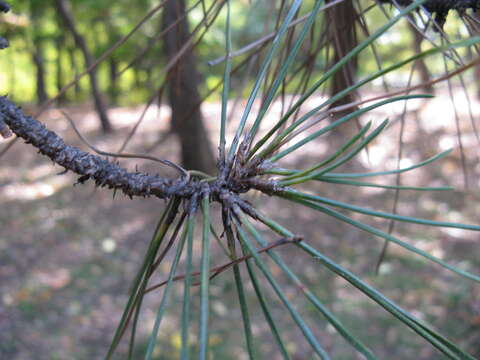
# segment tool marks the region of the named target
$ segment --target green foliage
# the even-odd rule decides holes
[[[30,54],[41,42],[46,61],[46,85],[48,93],[53,96],[59,88],[57,72],[61,70],[64,79],[71,79],[85,68],[80,51],[75,51],[73,41],[63,27],[49,1],[11,1],[12,11],[9,20],[0,22],[0,31],[8,34],[12,47],[5,51],[0,61],[0,67],[10,70],[1,75],[0,92],[9,94],[19,101],[26,103],[35,101],[35,67]],[[162,43],[160,39],[154,40],[160,30],[160,16],[156,16],[139,29],[135,36],[114,52],[112,57],[117,63],[118,91],[120,104],[138,104],[147,101],[152,89],[151,80],[156,86],[161,79]],[[150,1],[126,1],[88,0],[90,1],[71,1],[80,33],[85,37],[94,56],[98,58],[118,40],[128,33],[154,4]],[[266,2],[255,1],[251,4],[245,0],[232,3],[232,48],[237,49],[254,42],[270,31],[274,31],[273,22],[265,21],[272,17],[272,6]],[[208,66],[208,61],[223,56],[223,40],[226,16],[223,11],[196,47],[199,68],[205,80],[203,88],[204,93],[222,78],[221,68]],[[392,65],[412,54],[411,37],[404,21],[392,31],[382,31],[382,38],[375,45],[384,66]],[[360,53],[358,75],[365,76],[376,70],[376,61],[369,50]],[[107,94],[111,84],[109,63],[104,61],[98,68],[101,89]],[[192,29],[203,20],[203,8],[198,1],[191,1],[189,17]],[[88,81],[83,81],[81,94],[70,89],[66,99],[74,103],[81,103],[87,98],[90,91]],[[380,9],[372,8],[368,13],[369,26],[376,27],[385,22],[385,16]],[[327,64],[323,62],[326,52],[316,58],[316,70],[310,80],[315,81]],[[435,73],[443,73],[443,63],[441,57],[429,59],[429,68]],[[452,19],[446,26],[453,33],[460,31],[461,22]],[[317,16],[312,31],[318,34],[322,29],[322,16]],[[289,91],[295,91],[300,77],[293,77],[288,87]],[[313,2],[305,2],[300,11],[300,16],[305,15]],[[398,79],[406,76],[406,70],[400,70]],[[307,56],[305,47],[297,59]],[[241,58],[237,58],[232,65],[238,65]],[[276,11],[280,11],[280,4],[275,3]],[[468,54],[463,49],[459,51],[462,56]],[[241,67],[238,73],[245,73],[245,67]],[[249,80],[254,81],[253,74],[248,74]],[[128,70],[124,71],[133,61],[133,66]],[[218,99],[215,94],[211,99]],[[207,7],[212,3],[206,1]]]

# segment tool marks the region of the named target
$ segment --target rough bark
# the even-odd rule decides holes
[[[78,31],[76,27],[74,18],[68,5],[65,0],[55,0],[56,8],[65,25],[73,37],[76,44],[79,47],[83,54],[86,66],[89,67],[94,63],[94,59],[88,48],[88,47],[84,38]],[[90,83],[96,109],[100,119],[102,130],[106,133],[113,131],[107,112],[107,109],[99,89],[97,78],[95,70],[91,70],[89,74]]]
[[[130,196],[156,196],[160,198],[167,198],[174,194],[184,196],[190,195],[186,189],[186,178],[169,179],[154,175],[150,175],[137,172],[131,173],[115,164],[104,159],[99,156],[86,153],[75,147],[67,145],[57,134],[49,130],[41,123],[35,119],[24,114],[21,109],[4,97],[0,97],[0,131],[7,127],[19,137],[36,147],[40,153],[47,156],[55,163],[81,176],[78,182],[82,183],[90,179],[94,180],[97,186],[104,186],[121,191]]]
[[[201,109],[197,106],[201,99],[198,89],[199,77],[196,67],[196,60],[193,52],[190,48],[181,58],[172,69],[168,77],[168,96],[172,114],[172,130],[178,135],[181,145],[181,153],[183,166],[188,169],[194,169],[211,173],[216,168],[212,150],[207,131],[203,125]],[[169,60],[173,58],[186,42],[189,36],[189,28],[188,21],[185,17],[164,36],[164,49],[166,57]],[[165,29],[177,21],[185,12],[185,0],[170,0],[165,4],[163,15],[162,28]]]
[[[167,178],[157,175],[151,175],[139,172],[129,172],[115,163],[110,162],[97,155],[91,154],[66,144],[61,137],[54,132],[47,129],[44,125],[34,118],[25,115],[21,109],[5,97],[0,96],[0,135],[5,138],[15,134],[37,149],[42,154],[48,157],[56,164],[79,175],[78,183],[83,183],[92,179],[98,187],[106,187],[122,192],[129,197],[140,196],[145,197],[154,196],[164,200],[175,197],[179,200],[186,200],[189,208],[196,208],[199,199],[208,196],[210,200],[220,202],[224,210],[231,212],[242,211],[256,219],[257,214],[251,205],[241,198],[241,194],[253,189],[272,195],[279,195],[283,192],[284,188],[274,180],[262,178],[263,171],[271,165],[262,161],[255,161],[244,164],[236,163],[234,169],[226,176],[220,176],[214,181],[210,182],[200,181],[195,177],[182,172],[182,176],[175,178]],[[221,174],[227,175],[227,172],[221,171]]]

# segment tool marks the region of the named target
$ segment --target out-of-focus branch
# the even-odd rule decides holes
[[[433,15],[435,15],[434,21],[440,30],[442,29],[445,23],[450,10],[455,10],[461,12],[470,9],[474,11],[480,9],[480,0],[427,0],[422,6],[424,9]],[[400,6],[404,7],[412,4],[415,0],[376,0],[382,3],[388,3],[395,6]]]
[[[10,11],[10,7],[9,4],[3,1],[0,1],[0,12],[2,12],[6,13]],[[0,50],[2,50],[8,47],[9,45],[8,40],[0,36]]]

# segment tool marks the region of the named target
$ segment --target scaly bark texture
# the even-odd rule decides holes
[[[272,195],[280,193],[283,189],[277,182],[261,177],[263,170],[270,166],[256,157],[250,162],[244,163],[238,162],[230,172],[221,171],[222,175],[208,183],[197,178],[184,175],[174,179],[137,172],[129,172],[115,163],[110,162],[97,155],[90,154],[72,146],[67,145],[57,134],[49,130],[37,120],[24,114],[21,109],[5,97],[0,97],[0,135],[7,137],[14,133],[37,149],[41,153],[66,170],[80,175],[78,182],[83,183],[91,178],[97,186],[118,190],[130,197],[137,196],[147,197],[154,196],[163,199],[175,197],[186,200],[190,207],[196,207],[199,199],[206,195],[213,201],[221,203],[224,209],[235,212],[239,209],[255,218],[256,212],[247,201],[243,200],[240,195],[253,189]]]
[[[4,97],[0,97],[0,132],[6,132],[7,127],[18,136],[34,146],[42,154],[47,156],[55,163],[80,175],[79,184],[93,178],[98,186],[105,186],[119,190],[130,196],[148,196],[152,195],[162,198],[167,198],[173,193],[182,193],[180,189],[184,183],[183,179],[174,180],[166,179],[159,176],[128,172],[114,163],[109,162],[101,157],[84,152],[77,148],[65,144],[62,138],[48,129],[38,121],[29,116],[24,115],[21,109]]]

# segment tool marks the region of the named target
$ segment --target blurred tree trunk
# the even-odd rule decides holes
[[[151,92],[155,91],[155,87],[153,75],[154,73],[154,66],[153,66],[149,64],[145,67],[145,87]]]
[[[79,47],[83,54],[87,68],[91,66],[95,61],[88,48],[84,38],[77,30],[74,19],[68,4],[65,0],[55,0],[56,8],[65,25],[73,37],[76,45]],[[96,71],[92,69],[89,73],[91,87],[96,109],[100,119],[103,132],[107,133],[113,130],[107,113],[107,109],[99,89],[97,80]]]
[[[335,64],[352,50],[358,44],[355,24],[357,20],[357,13],[353,1],[343,1],[327,9],[325,16],[326,22],[325,24],[333,51],[332,65]],[[348,62],[333,76],[330,88],[330,94],[334,95],[354,84],[358,67],[357,59],[355,58]],[[350,103],[356,98],[355,93],[351,93],[336,101],[331,106],[333,107]],[[327,2],[332,2],[332,0],[328,0]]]
[[[480,79],[480,65],[476,65],[474,71],[475,75],[475,79]],[[476,85],[477,89],[476,94],[477,99],[480,100],[480,84],[477,80]]]
[[[70,63],[71,68],[75,78],[77,78],[79,74],[80,73],[78,64],[75,51],[76,50],[74,47],[68,46],[68,51]],[[74,86],[74,98],[77,99],[81,96],[82,92],[82,88],[81,83],[77,81]]]
[[[11,98],[15,98],[16,90],[17,79],[16,74],[15,60],[16,58],[16,52],[13,47],[11,47],[8,53],[8,65],[9,67],[7,73],[9,77],[8,78],[8,93]]]
[[[118,87],[118,79],[117,75],[118,71],[118,63],[114,56],[112,56],[108,59],[109,71],[109,86],[108,91],[111,103],[115,105],[118,104],[118,98],[119,94]]]
[[[334,5],[326,10],[325,17],[325,30],[328,36],[330,47],[330,51],[334,51],[330,61],[331,66],[337,63],[354,48],[358,43],[356,27],[357,18],[358,14],[353,1],[347,0]],[[355,84],[358,67],[358,62],[356,56],[337,71],[332,78],[329,91],[331,96],[335,95],[349,87]],[[342,145],[358,132],[360,125],[358,119],[353,119],[337,127],[328,138],[329,143],[332,148],[337,148]],[[331,108],[351,103],[355,101],[357,97],[357,92],[350,92],[350,93],[331,104]],[[351,107],[344,110],[334,113],[331,120],[336,120],[357,110],[359,107]],[[359,161],[353,161],[349,163],[352,169],[358,170],[362,168]],[[332,0],[328,0],[327,2],[332,2]]]
[[[35,66],[36,74],[36,90],[37,102],[40,104],[48,100],[48,95],[46,89],[46,80],[45,82],[46,74],[45,66],[44,47],[44,40],[42,32],[41,20],[44,13],[44,7],[33,1],[34,2],[30,2],[30,16],[32,24],[31,24],[33,31],[33,40],[31,52],[32,59]]]
[[[45,73],[45,62],[43,52],[43,46],[40,41],[35,41],[34,49],[32,51],[32,59],[36,69],[36,93],[38,105],[48,100],[48,95],[46,90]]]
[[[215,169],[215,162],[207,131],[203,125],[201,109],[198,105],[201,99],[198,89],[199,77],[196,67],[196,60],[192,50],[188,50],[177,62],[168,75],[168,96],[172,114],[172,130],[178,135],[181,145],[181,153],[183,166],[187,169],[194,169],[212,173]],[[187,17],[183,17],[171,30],[167,32],[164,38],[164,51],[168,60],[172,59],[187,41],[190,33]],[[165,5],[163,14],[162,29],[167,28],[185,14],[185,0],[170,0]]]
[[[57,91],[59,93],[64,86],[65,82],[63,67],[63,61],[64,56],[63,56],[65,44],[65,36],[62,34],[58,34],[55,39],[55,44],[57,53],[56,54],[56,77],[55,79]],[[66,98],[65,93],[59,97],[57,103],[62,104],[66,102]]]
[[[353,1],[347,0],[334,5],[326,10],[325,15],[325,30],[327,34],[330,48],[333,53],[330,59],[330,67],[337,63],[357,46],[358,40],[356,26],[358,14]],[[334,75],[331,80],[329,92],[331,96],[335,95],[351,86],[355,84],[358,68],[358,58],[354,57],[339,69]],[[333,149],[337,149],[342,146],[359,131],[361,125],[357,117],[335,128],[328,138],[329,146]],[[354,91],[339,99],[330,105],[331,108],[344,105],[349,104],[357,100],[357,93]],[[333,113],[331,120],[334,121],[351,113],[359,109],[357,106]],[[348,163],[348,169],[352,171],[363,171],[363,166],[357,157]],[[327,2],[333,2],[333,0],[327,0]]]
[[[409,21],[408,24],[410,30],[413,37],[413,41],[412,46],[413,44],[414,53],[418,54],[422,52],[421,44],[422,44],[424,38],[420,31]],[[416,61],[415,66],[420,76],[421,83],[426,83],[431,80],[431,76],[427,66],[423,58],[421,58]],[[435,92],[432,85],[429,85],[424,87],[424,91],[431,93]],[[411,20],[414,21],[413,17],[411,17]]]
[[[473,17],[475,21],[473,22],[472,23],[474,35],[478,36],[480,33],[480,9],[473,12],[472,17]],[[479,79],[480,77],[480,64],[476,64],[474,71],[475,75],[475,79]],[[476,81],[476,95],[478,100],[480,100],[480,85],[479,81]],[[480,55],[480,53],[477,49],[477,55]]]
[[[118,76],[119,62],[114,53],[108,59],[108,73],[109,77],[108,92],[110,103],[115,105],[118,104],[119,93],[118,80]],[[121,36],[112,22],[112,15],[108,13],[108,16],[102,17],[100,21],[103,25],[105,30],[108,35],[108,40],[109,44],[114,44],[120,40]]]

